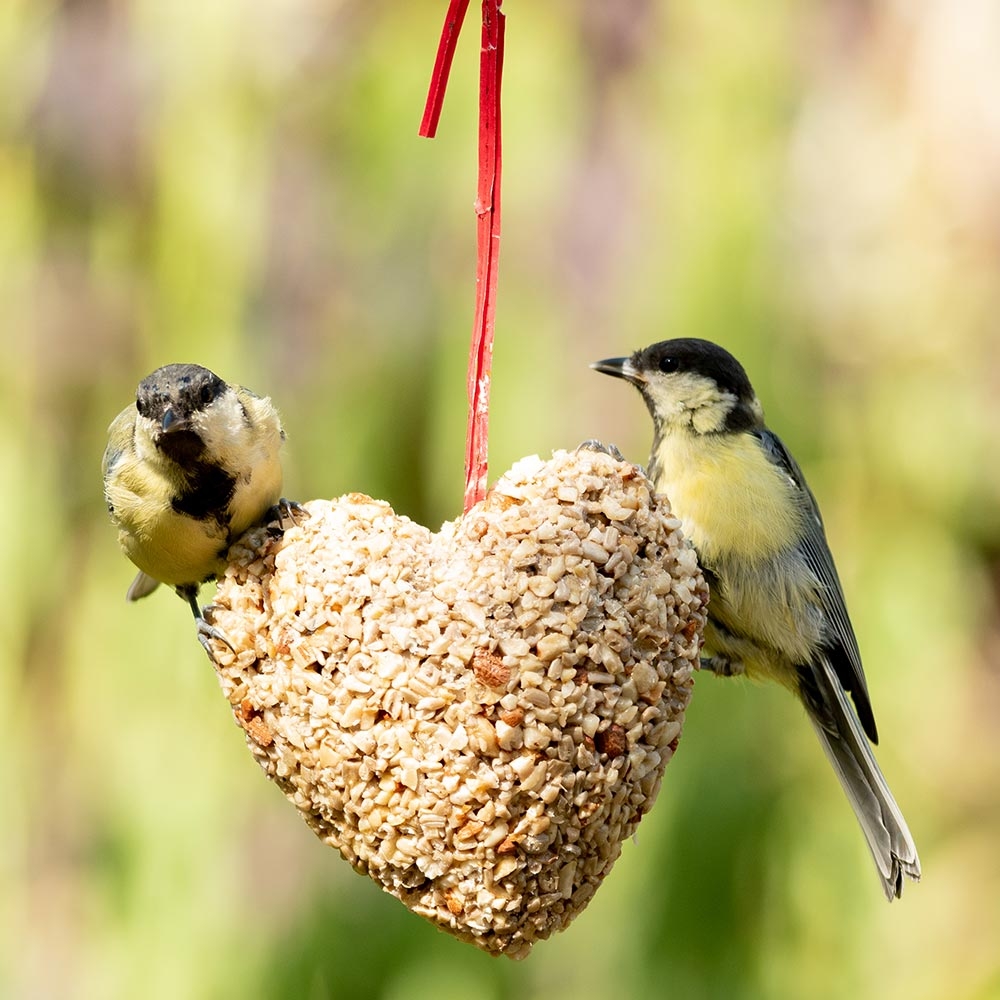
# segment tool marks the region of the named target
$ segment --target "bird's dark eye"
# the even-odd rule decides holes
[[[679,367],[679,362],[675,357],[667,356],[659,360],[659,370],[664,373],[669,373],[676,372]]]
[[[200,397],[200,402],[204,405],[211,403],[214,397],[214,388],[211,384],[207,383],[202,385],[199,395]]]

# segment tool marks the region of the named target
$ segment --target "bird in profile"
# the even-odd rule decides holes
[[[665,494],[695,549],[710,588],[703,666],[721,675],[740,674],[781,683],[800,699],[862,827],[888,900],[901,896],[904,878],[919,880],[921,869],[914,841],[871,750],[878,737],[860,654],[817,504],[800,468],[779,438],[765,426],[762,407],[742,366],[728,351],[706,340],[686,338],[660,342],[630,355],[596,362],[590,367],[632,383],[639,391],[653,419],[654,431],[648,473],[657,490]]]

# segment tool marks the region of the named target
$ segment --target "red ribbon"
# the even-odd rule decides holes
[[[468,369],[468,390],[469,406],[466,449],[464,510],[468,510],[486,495],[488,468],[488,417],[495,319],[500,230],[501,141],[500,95],[501,91],[505,18],[501,10],[502,0],[482,0],[482,39],[480,65],[479,150],[477,197],[475,207],[477,218],[477,253],[476,306]],[[458,35],[470,0],[451,0],[443,28],[419,135],[433,137],[436,131]]]
[[[424,112],[418,133],[421,137],[434,138],[436,133],[457,41],[469,4],[469,0],[451,0],[443,27],[432,75]]]

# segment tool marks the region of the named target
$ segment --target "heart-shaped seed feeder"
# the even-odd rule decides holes
[[[358,494],[306,504],[310,516],[279,538],[257,529],[234,547],[211,614],[233,649],[215,643],[218,676],[256,759],[321,838],[415,912],[488,951],[522,958],[536,941],[565,926],[588,902],[658,793],[665,765],[676,749],[698,659],[708,593],[693,553],[640,469],[602,450],[584,449],[520,461],[468,512],[436,533],[395,514],[387,504]]]

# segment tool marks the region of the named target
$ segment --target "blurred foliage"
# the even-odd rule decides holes
[[[122,598],[131,575],[103,511],[98,469],[106,427],[146,372],[167,361],[199,361],[276,399],[290,435],[288,493],[301,498],[361,490],[432,526],[457,514],[462,496],[464,372],[473,301],[476,71],[476,5],[459,50],[438,140],[415,138],[445,0],[286,0],[251,4],[233,0],[3,0],[0,14],[0,460],[11,520],[0,587],[0,719],[7,749],[0,757],[0,996],[21,998],[632,997],[983,999],[1000,995],[1000,306],[1000,7],[990,0],[761,0],[509,2],[505,91],[505,208],[491,440],[494,475],[522,455],[602,437],[642,460],[650,431],[637,396],[587,370],[587,362],[681,333],[716,338],[744,359],[774,425],[802,459],[824,509],[860,639],[883,740],[879,757],[920,846],[926,879],[887,907],[849,810],[798,708],[784,693],[703,677],[658,804],[585,914],[519,965],[490,958],[439,933],[350,871],[256,773],[180,603],[166,592],[130,608]]]

